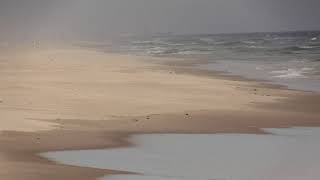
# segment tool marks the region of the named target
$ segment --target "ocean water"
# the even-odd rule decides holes
[[[312,180],[319,179],[320,175],[320,129],[316,128],[292,128],[288,129],[266,129],[265,131],[272,133],[267,135],[239,134],[157,134],[135,135],[129,139],[136,145],[129,148],[123,148],[92,150],[52,152],[41,154],[50,159],[61,163],[78,166],[117,170],[139,173],[138,175],[118,175],[101,178],[101,180],[144,180],[148,179],[157,180],[302,180]]]
[[[195,65],[196,68],[202,68],[216,70],[236,75],[241,75],[250,78],[266,80],[279,84],[288,86],[290,88],[311,91],[320,91],[320,31],[304,32],[261,33],[240,34],[192,35],[180,35],[166,34],[144,37],[127,37],[119,41],[114,41],[112,50],[124,53],[143,55],[160,56],[174,56],[207,59],[209,63],[207,64]]]

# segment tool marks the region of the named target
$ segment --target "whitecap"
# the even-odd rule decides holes
[[[313,70],[313,68],[305,67],[300,69],[295,69],[291,68],[284,70],[279,70],[271,71],[272,74],[274,74],[276,75],[272,77],[281,78],[301,78],[305,77],[304,73],[305,74]]]
[[[256,49],[264,49],[266,47],[260,46],[250,46],[247,48]]]
[[[215,42],[215,40],[210,38],[201,38],[198,40],[205,42],[206,43],[210,43]]]
[[[319,38],[316,37],[311,38],[312,41],[315,41]]]
[[[304,49],[313,49],[313,47],[309,46],[299,46],[299,48]]]
[[[281,78],[292,78],[303,77],[302,73],[300,73],[302,72],[295,69],[288,69],[286,70],[280,70],[270,72],[273,74],[278,74],[272,77]]]
[[[243,41],[244,43],[249,44],[257,44],[257,42],[253,41]]]
[[[168,49],[167,48],[159,47],[153,47],[147,50],[147,54],[161,54],[165,53]]]

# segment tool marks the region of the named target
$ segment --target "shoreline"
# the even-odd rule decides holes
[[[162,69],[168,70],[172,70],[178,73],[193,74],[191,75],[210,77],[219,78],[234,81],[254,82],[260,85],[258,86],[269,87],[275,89],[279,89],[299,92],[314,93],[319,94],[320,90],[314,91],[316,90],[310,90],[290,88],[286,85],[274,81],[269,79],[254,78],[232,73],[233,72],[226,72],[222,70],[207,69],[195,68],[192,66],[209,64],[210,63],[208,59],[200,56],[186,56],[184,55],[160,56],[144,55],[138,54],[125,54],[125,55],[145,59],[146,58],[151,58],[144,62],[148,62],[148,63],[152,62],[153,64],[167,66]],[[83,48],[87,48],[95,51],[109,54],[124,55],[120,52],[114,52],[111,50],[105,51],[102,49],[96,48],[83,46]],[[156,67],[155,70],[158,70],[162,68]],[[163,62],[158,62],[160,58]],[[149,60],[153,59],[152,61]]]
[[[40,155],[51,160],[65,164],[103,169],[108,169],[119,170],[138,173],[131,175],[121,175],[109,176],[101,179],[151,179],[155,178],[172,179],[170,177],[174,177],[178,179],[188,179],[192,178],[207,179],[223,178],[235,179],[240,178],[241,175],[246,174],[242,179],[252,177],[248,179],[258,179],[262,177],[269,177],[275,179],[291,179],[294,177],[304,177],[311,180],[310,176],[316,177],[320,174],[315,170],[319,167],[317,153],[320,147],[317,143],[320,133],[319,128],[294,127],[283,129],[263,129],[268,133],[259,135],[253,134],[144,134],[140,134],[129,137],[130,142],[134,143],[130,147],[111,149],[103,149],[49,152]],[[277,166],[280,173],[273,173],[268,169],[277,161]],[[294,162],[299,161],[299,169]],[[191,165],[185,162],[193,162]],[[289,171],[294,168],[296,171]],[[243,162],[247,163],[243,167]],[[310,163],[314,165],[310,168]]]
[[[94,120],[88,120],[85,116],[82,120],[78,118],[51,118],[54,116],[46,116],[39,118],[34,118],[33,121],[48,122],[54,125],[54,129],[26,132],[5,130],[0,132],[0,155],[2,171],[0,171],[0,176],[5,177],[9,180],[30,179],[68,179],[91,180],[109,174],[117,174],[122,172],[110,171],[60,165],[38,156],[39,153],[51,151],[64,150],[73,150],[107,148],[118,147],[126,147],[132,145],[126,140],[129,136],[135,134],[158,133],[250,133],[257,134],[264,133],[260,128],[283,128],[295,126],[320,127],[320,121],[318,120],[320,116],[317,105],[320,99],[320,94],[312,92],[305,92],[294,90],[289,90],[279,86],[267,85],[258,81],[249,82],[244,79],[239,79],[228,76],[232,79],[225,78],[222,84],[226,82],[233,85],[229,92],[243,92],[256,95],[260,97],[244,105],[236,104],[229,109],[229,104],[221,106],[225,108],[215,107],[210,111],[201,107],[197,109],[183,111],[170,112],[165,108],[159,113],[152,114],[140,113],[133,115],[128,114],[123,116],[116,115],[110,120],[97,120],[100,118],[93,118]],[[148,71],[148,69],[161,73],[176,74],[188,74],[187,78],[195,76],[200,76],[198,80],[203,80],[206,84],[207,78],[217,79],[225,77],[213,72],[198,71],[185,68],[180,65],[175,64],[174,69],[169,65],[160,65],[152,64],[141,70],[139,69],[131,69],[121,68],[116,70],[120,70],[131,73],[135,71]],[[195,90],[206,93],[206,87],[201,84],[201,89]],[[220,93],[225,96],[222,90],[217,89],[218,94]],[[264,101],[272,97],[274,101]],[[238,109],[231,109],[238,106],[242,107]],[[174,79],[172,82],[180,82]],[[94,67],[95,71],[100,70]],[[217,99],[218,103],[223,102]],[[187,107],[197,107],[188,105]]]

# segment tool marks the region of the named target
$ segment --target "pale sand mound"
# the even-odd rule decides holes
[[[13,55],[3,55],[0,59],[0,112],[1,116],[0,125],[0,130],[9,130],[28,131],[47,130],[55,127],[51,124],[44,121],[38,121],[38,119],[74,119],[97,120],[107,120],[119,116],[134,116],[175,112],[183,112],[191,110],[243,110],[251,108],[248,104],[260,102],[270,102],[275,100],[275,96],[265,96],[266,89],[259,89],[260,94],[253,91],[249,88],[240,90],[238,86],[249,85],[254,83],[225,80],[209,77],[173,73],[168,70],[155,70],[157,65],[146,63],[147,57],[137,57],[102,53],[80,49],[56,50],[44,50],[22,51]]]

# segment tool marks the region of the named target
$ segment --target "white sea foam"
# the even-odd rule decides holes
[[[147,52],[147,54],[161,54],[165,53],[168,49],[163,47],[152,47],[154,48],[150,48]]]
[[[292,68],[284,70],[279,70],[271,71],[272,74],[276,74],[272,77],[281,78],[302,78],[307,76],[305,74],[313,70],[313,68],[303,67],[305,68],[298,69],[294,69]]]
[[[210,38],[200,38],[200,42],[201,41],[208,43],[212,43],[216,41],[215,40]]]
[[[257,44],[257,42],[253,41],[243,41],[244,43],[249,44]]]
[[[299,48],[304,49],[313,49],[315,47],[307,46],[299,46]]]
[[[249,46],[249,48],[254,49],[265,49],[266,47],[261,46],[257,46],[251,45],[253,46]]]
[[[320,91],[320,69],[319,58],[320,50],[318,33],[307,33],[289,33],[272,33],[233,35],[171,35],[164,35],[152,37],[144,37],[141,39],[132,39],[131,44],[124,46],[129,47],[129,51],[134,54],[151,55],[160,56],[158,55],[171,56],[180,55],[184,57],[190,57],[195,58],[200,57],[206,58],[214,65],[205,65],[207,70],[213,70],[224,71],[236,75],[241,75],[250,78],[266,80],[283,85],[288,86],[288,88],[305,90]],[[313,67],[314,70],[303,69],[303,67]],[[122,52],[127,52],[125,47]],[[222,61],[218,65],[216,61]]]

